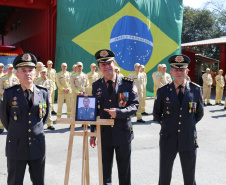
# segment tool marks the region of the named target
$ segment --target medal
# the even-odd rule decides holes
[[[13,100],[16,101],[17,99],[17,97],[13,97]]]
[[[13,100],[12,105],[16,106],[18,104],[16,103],[18,102],[14,101]]]
[[[165,112],[169,115],[171,113],[168,111]]]
[[[167,96],[166,101],[169,101],[169,98]]]
[[[192,111],[192,102],[189,102],[189,109],[190,107],[189,113],[193,112]]]
[[[18,116],[14,115],[14,120],[17,121],[17,117]]]
[[[39,104],[39,117],[42,118],[42,104]]]

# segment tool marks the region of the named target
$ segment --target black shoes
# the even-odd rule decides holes
[[[140,113],[143,115],[150,115],[146,112],[142,112],[144,113]]]
[[[208,105],[204,103],[204,106],[206,106]]]
[[[219,103],[215,103],[215,105],[219,105]]]
[[[55,127],[51,126],[48,126],[47,129],[51,130],[55,130]]]
[[[226,107],[223,108],[226,109]]]
[[[207,103],[207,106],[212,106],[212,104],[211,103]]]
[[[4,129],[0,129],[0,133],[3,133]]]
[[[138,119],[140,120],[138,120],[136,121],[140,123],[144,123],[146,122],[142,119]]]
[[[51,111],[51,114],[56,115],[57,113],[55,111]]]

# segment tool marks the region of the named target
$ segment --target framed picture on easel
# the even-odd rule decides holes
[[[76,112],[75,119],[77,121],[96,121],[97,105],[97,101],[96,97],[92,96],[77,96],[76,108]]]

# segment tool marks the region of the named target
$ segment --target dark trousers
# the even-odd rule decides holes
[[[131,170],[130,166],[131,160],[131,143],[127,143],[129,144],[126,144],[114,147],[115,146],[107,145],[102,145],[102,153],[103,173],[103,179],[104,185],[110,184],[112,181],[112,172],[113,162],[114,150],[115,152],[118,170],[119,185],[131,185]]]
[[[196,150],[189,151],[183,152],[178,152],[178,150],[165,151],[161,151],[161,148],[160,150],[160,168],[159,185],[170,185],[171,178],[172,174],[173,164],[177,153],[179,153],[182,169],[184,181],[184,185],[196,185],[195,179],[195,175],[196,155]]]
[[[8,177],[8,185],[23,185],[24,176],[27,164],[29,167],[30,177],[33,185],[44,185],[44,179],[45,161],[45,157],[35,160],[16,160],[8,158],[7,159]]]

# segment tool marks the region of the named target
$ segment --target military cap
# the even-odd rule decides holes
[[[158,68],[162,68],[162,64],[158,64]]]
[[[187,56],[182,54],[180,55],[175,55],[171,56],[168,60],[169,63],[172,68],[181,69],[187,69],[190,62],[190,58]]]
[[[48,59],[47,64],[53,64],[53,63],[50,59],[49,61]]]
[[[81,62],[77,62],[77,66],[83,66],[83,63]]]
[[[138,66],[139,68],[140,64],[141,63],[135,63],[134,67]]]
[[[44,67],[45,66],[42,62],[38,61],[36,65],[37,68],[39,66]]]
[[[75,64],[71,67],[73,68],[77,67],[77,64]]]
[[[145,66],[143,65],[141,65],[141,68],[145,68]]]
[[[162,64],[162,68],[166,68],[167,67],[166,64]]]
[[[206,68],[206,72],[207,70],[210,71],[210,68]]]
[[[220,68],[219,72],[223,71],[222,72],[224,71],[221,69]]]
[[[90,66],[91,67],[93,67],[96,66],[94,67],[98,66],[94,63],[93,62]]]
[[[7,66],[7,70],[9,68],[13,68],[13,65],[12,64],[8,64]]]
[[[0,63],[0,67],[3,66],[4,68],[4,64],[2,63]]]
[[[47,68],[45,67],[44,66],[41,70],[41,72],[47,72]]]
[[[62,63],[61,66],[67,66],[67,64],[66,63]]]
[[[33,54],[29,53],[23,53],[25,54],[21,54],[16,57],[13,62],[13,66],[16,70],[19,67],[27,66],[36,67],[37,61],[36,57]]]
[[[112,60],[114,60],[115,54],[115,53],[110,50],[104,49],[102,50],[100,50],[95,53],[95,57],[98,63],[103,63],[108,62]]]

